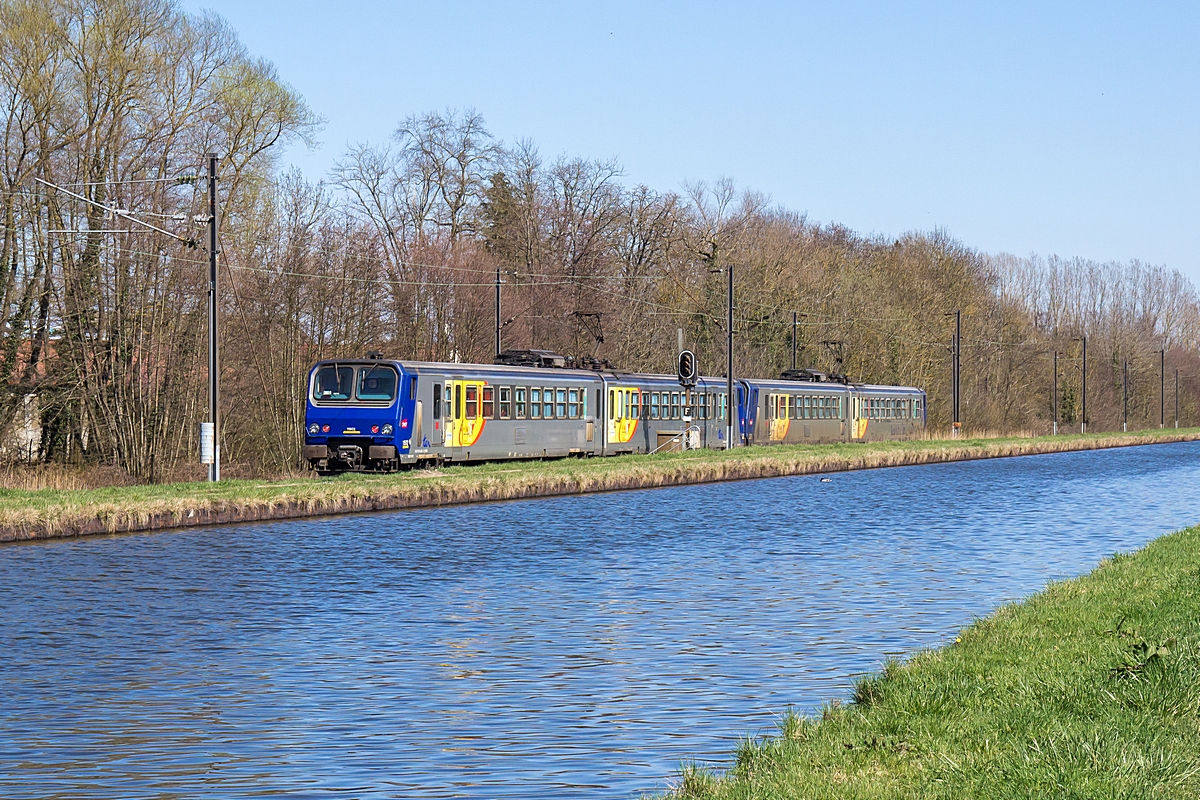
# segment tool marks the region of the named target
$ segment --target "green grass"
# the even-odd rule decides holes
[[[818,719],[786,714],[777,736],[744,742],[737,750],[735,764],[725,775],[692,767],[682,770],[674,796],[680,798],[997,798],[1200,798],[1200,530],[1199,526],[1158,539],[1136,554],[1113,556],[1084,578],[1055,583],[1025,602],[1004,607],[967,628],[950,645],[887,665],[881,673],[858,682],[850,704],[829,704]]]
[[[203,482],[83,489],[0,490],[0,540],[144,529],[213,522],[445,504],[810,473],[980,457],[1084,448],[1153,441],[1161,437],[1200,437],[1200,429],[1172,430],[1123,434],[1101,434],[878,443],[780,446],[604,458],[489,463],[383,475],[350,475],[321,479],[302,477],[274,481],[228,480],[215,485]]]

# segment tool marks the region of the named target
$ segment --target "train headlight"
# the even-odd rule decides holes
[[[392,435],[394,431],[394,426],[391,424],[385,424],[382,428],[382,435]]]
[[[320,427],[318,423],[312,423],[308,428],[308,433],[314,435],[320,432]]]

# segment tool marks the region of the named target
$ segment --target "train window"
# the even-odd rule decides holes
[[[323,366],[318,370],[313,383],[313,399],[317,401],[345,401],[350,399],[353,383],[353,368],[334,365]]]
[[[670,395],[671,407],[671,412],[670,419],[680,419],[680,393],[676,392],[672,392]]]
[[[567,418],[567,392],[565,388],[558,388],[556,391],[556,417],[562,419]]]
[[[358,399],[366,401],[392,401],[396,395],[398,375],[392,367],[377,365],[359,370],[359,379],[357,391]]]
[[[465,418],[470,419],[475,419],[478,415],[478,387],[470,385],[466,387]]]
[[[579,416],[579,411],[578,402],[579,390],[576,388],[570,388],[568,391],[568,415],[570,419],[577,419]]]
[[[586,388],[580,388],[579,393],[580,407],[579,412],[581,418],[586,418],[588,413],[587,404],[587,392]]]
[[[530,418],[535,419],[541,418],[541,388],[530,388]]]
[[[445,388],[445,417],[448,419],[454,419],[453,392],[451,385],[447,384]]]
[[[463,408],[463,386],[459,384],[454,386],[454,407],[453,415],[455,419],[464,419]]]
[[[920,418],[921,412],[921,403],[920,399],[915,399],[913,402],[913,418],[916,419]]]
[[[822,419],[828,419],[831,417],[830,408],[830,400],[832,399],[827,396],[822,398]]]
[[[649,419],[658,419],[659,415],[659,394],[656,392],[651,392],[649,396]]]
[[[611,420],[615,419],[616,391],[609,389],[609,397],[608,418]]]
[[[516,387],[514,391],[515,417],[518,419],[522,419],[526,418],[526,411],[527,407],[526,403],[527,391],[526,387]]]
[[[417,380],[417,376],[410,376],[408,398],[414,400],[417,398],[417,391],[418,387]]]
[[[548,387],[543,389],[543,411],[542,415],[543,419],[550,419],[554,418],[554,389]]]
[[[433,391],[433,418],[438,421],[442,415],[442,388],[440,384],[434,384]]]
[[[719,394],[717,403],[719,419],[724,420],[728,419],[727,408],[727,393],[721,392]]]
[[[511,415],[511,387],[500,387],[499,392],[499,419],[509,419]]]
[[[485,385],[482,389],[482,416],[486,419],[491,419],[495,417],[494,408],[494,387]]]
[[[631,394],[631,418],[640,420],[642,411],[641,398],[641,392],[635,389]]]

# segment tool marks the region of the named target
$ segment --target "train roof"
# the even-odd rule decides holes
[[[408,372],[420,373],[424,371],[444,373],[458,370],[546,380],[552,375],[578,380],[595,380],[602,377],[619,382],[623,380],[679,386],[676,375],[631,372],[607,369],[599,370],[572,368],[422,361],[358,357],[341,359],[325,359],[314,364],[313,369],[332,364],[360,366],[390,364]],[[774,379],[740,378],[761,389],[807,392],[869,392],[902,394],[923,393],[921,389],[915,387],[831,382],[816,382]],[[708,386],[723,386],[728,382],[724,376],[698,376],[698,384]]]

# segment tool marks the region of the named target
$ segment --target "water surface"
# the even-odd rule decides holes
[[[1190,443],[837,474],[830,481],[800,477],[464,507],[0,546],[0,795],[7,798],[334,797],[630,797],[665,786],[683,757],[725,761],[740,735],[768,732],[788,704],[807,711],[848,694],[853,676],[877,668],[885,657],[939,644],[972,618],[1173,529],[1200,521],[1200,444]]]

